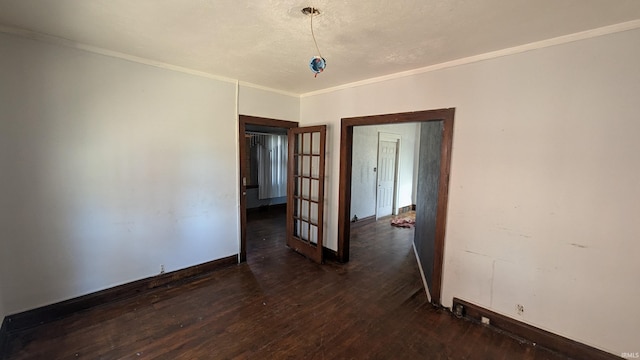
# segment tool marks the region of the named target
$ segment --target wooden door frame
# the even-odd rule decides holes
[[[449,174],[450,170],[455,108],[441,109],[402,113],[346,118],[341,118],[340,153],[338,218],[338,244],[337,255],[338,261],[345,262],[349,261],[350,235],[351,188],[352,174],[353,127],[363,125],[397,124],[415,122],[443,121],[443,128],[440,165],[440,179],[438,187],[438,201],[436,219],[436,228],[434,254],[433,283],[432,289],[429,289],[432,303],[441,305],[441,294],[446,222],[448,198]]]
[[[247,210],[246,197],[246,187],[243,182],[243,178],[248,174],[245,174],[246,164],[246,143],[245,134],[247,125],[267,126],[277,128],[294,128],[299,126],[298,122],[266,118],[244,115],[239,115],[239,152],[240,158],[239,165],[240,169],[239,171],[240,175],[239,179],[240,183],[240,241],[239,262],[243,262],[246,261],[246,229],[247,219],[246,214]]]

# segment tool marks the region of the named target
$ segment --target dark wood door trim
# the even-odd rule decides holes
[[[239,163],[240,171],[240,175],[239,179],[240,183],[240,244],[239,261],[242,262],[246,261],[246,224],[247,220],[246,213],[247,209],[246,198],[246,187],[243,182],[243,178],[248,174],[245,174],[246,148],[246,143],[245,134],[247,125],[255,125],[272,127],[277,128],[286,128],[286,129],[298,127],[298,122],[265,118],[245,115],[239,115],[239,152],[240,158]]]
[[[442,270],[444,251],[449,179],[455,108],[441,109],[402,113],[346,118],[341,119],[340,158],[338,224],[338,248],[337,252],[338,260],[342,262],[349,262],[351,193],[353,126],[365,125],[399,124],[413,122],[443,121],[443,128],[440,165],[440,179],[438,191],[438,203],[436,219],[435,249],[434,250],[433,289],[429,289],[434,304],[441,304]]]

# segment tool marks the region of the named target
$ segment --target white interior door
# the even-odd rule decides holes
[[[396,184],[398,139],[381,133],[379,138],[378,149],[377,182],[376,214],[376,218],[387,216],[392,214],[395,200]]]

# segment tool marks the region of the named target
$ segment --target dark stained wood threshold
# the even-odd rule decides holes
[[[216,270],[238,264],[238,254],[175,271],[162,274],[117,286],[71,299],[8,316],[4,319],[0,336],[0,355],[7,338],[11,333],[20,331],[67,317],[75,313],[109,303],[128,298],[167,284],[197,277],[210,273]]]
[[[621,359],[612,354],[561,336],[494,312],[484,308],[460,299],[454,297],[452,311],[456,315],[456,309],[461,306],[462,317],[477,323],[481,323],[482,317],[490,319],[490,325],[485,325],[509,334],[536,346],[540,346],[568,357],[576,359],[605,360]]]

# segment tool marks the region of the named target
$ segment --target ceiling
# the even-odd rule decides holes
[[[366,79],[418,68],[614,24],[640,19],[640,1],[634,0],[304,0],[0,0],[0,24],[7,28],[29,30],[108,50],[254,84],[294,94],[306,93]],[[310,18],[300,11],[307,6],[317,7],[322,13],[314,19],[314,29],[320,51],[327,62],[327,69],[315,78],[308,67],[309,59],[317,54],[310,32]]]

